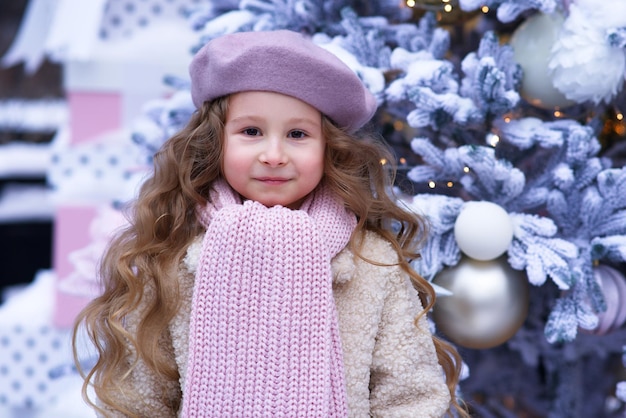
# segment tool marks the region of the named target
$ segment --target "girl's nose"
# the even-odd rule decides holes
[[[287,155],[285,151],[283,142],[279,139],[270,138],[265,142],[265,146],[260,155],[260,161],[264,164],[273,167],[281,166],[287,163]]]

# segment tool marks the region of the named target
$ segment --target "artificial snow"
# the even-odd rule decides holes
[[[29,185],[17,184],[9,184],[0,189],[0,223],[17,222],[50,221],[54,218],[54,207],[52,202],[50,190],[44,185]]]
[[[61,126],[65,125],[68,119],[68,109],[65,100],[58,99],[25,100],[23,99],[9,99],[5,100],[0,100],[0,129],[7,131],[24,132],[56,132]]]
[[[15,142],[0,146],[0,178],[20,177],[21,178],[44,178],[47,170],[50,164],[51,153],[49,144],[38,144]]]

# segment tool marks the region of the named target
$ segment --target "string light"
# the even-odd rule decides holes
[[[487,14],[489,11],[489,7],[485,5],[486,6],[482,6],[481,9],[482,13]]]
[[[432,180],[427,183],[427,184],[430,189],[435,189],[437,186],[436,182]],[[445,186],[449,188],[453,188],[454,186],[454,182],[450,181],[445,182]]]
[[[453,10],[453,6],[451,3],[452,0],[439,0],[441,3],[441,5],[437,5],[437,0],[431,0],[429,1],[422,1],[419,3],[419,7],[428,10],[442,10],[449,13]],[[417,6],[418,2],[415,0],[406,0],[405,3],[408,7],[413,8]]]
[[[624,117],[624,116],[621,112],[617,112],[616,117],[617,120],[622,121]]]
[[[493,147],[496,147],[498,144],[500,140],[499,136],[496,134],[492,133],[488,133],[486,137],[487,142]]]
[[[380,164],[382,165],[386,165],[387,164],[387,160],[384,158],[380,160]]]
[[[414,18],[422,18],[424,11],[428,11],[435,12],[437,21],[443,25],[456,25],[468,21],[480,13],[480,10],[476,10],[471,12],[466,12],[459,6],[460,0],[404,0],[404,4],[410,8],[415,9]]]
[[[463,168],[463,170],[465,173],[469,173],[470,172],[470,168],[466,166]]]
[[[554,113],[554,117],[558,118],[563,116],[562,112],[558,110],[555,110]]]
[[[403,157],[402,156],[399,160],[400,164],[404,165],[405,163],[406,165],[406,159]]]

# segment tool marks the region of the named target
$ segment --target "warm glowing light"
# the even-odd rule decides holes
[[[504,117],[504,121],[505,123],[509,123],[511,122],[511,118],[507,116],[508,117]]]
[[[496,147],[500,140],[499,136],[495,134],[491,133],[490,133],[488,134],[487,135],[487,141],[492,147]]]
[[[380,160],[381,165],[383,165],[387,164],[387,160],[383,158],[383,159]]]
[[[443,3],[448,3],[451,1],[449,0],[442,0]]]
[[[454,184],[452,183],[454,182],[448,181],[446,184],[448,188],[452,188]]]
[[[451,12],[453,8],[452,5],[448,4],[447,3],[444,7],[444,11],[447,12]]]
[[[562,112],[558,111],[560,110],[555,110],[554,112],[554,116],[558,118],[562,116]]]
[[[469,173],[470,172],[470,168],[466,166],[463,168],[463,170],[465,173]]]
[[[404,123],[402,121],[398,120],[396,120],[395,122],[394,120],[393,126],[396,131],[399,131],[403,129],[404,127]]]
[[[406,159],[403,157],[402,156],[399,160],[400,163],[402,164],[406,164]]]
[[[481,9],[482,13],[486,13],[485,14],[489,12],[489,7],[487,6],[482,6]]]
[[[429,187],[432,189],[434,189],[436,187],[436,183],[433,181],[429,181],[428,186]]]
[[[621,112],[618,112],[616,115],[617,120],[621,120],[619,121],[623,120],[624,116]]]
[[[415,0],[407,0],[406,2],[407,6],[413,8],[416,4]]]

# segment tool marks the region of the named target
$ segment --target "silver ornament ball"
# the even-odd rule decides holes
[[[433,310],[432,317],[437,327],[448,339],[461,346],[474,349],[486,349],[502,344],[514,335],[524,322],[528,312],[529,296],[528,282],[525,273],[510,268],[505,256],[493,260],[482,261],[464,257],[456,266],[444,269],[433,279],[433,283],[450,291],[452,295],[438,297]]]

